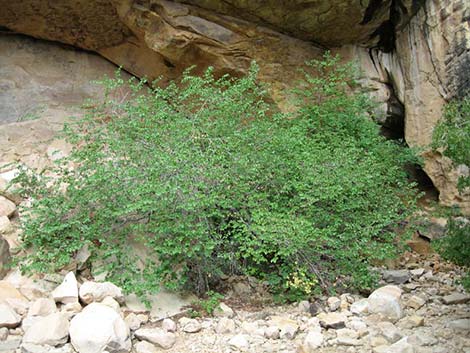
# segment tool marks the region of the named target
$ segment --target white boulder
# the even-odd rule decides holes
[[[95,282],[89,281],[82,284],[80,288],[79,295],[81,301],[87,304],[94,302],[100,302],[107,297],[110,297],[114,299],[119,303],[123,303],[124,297],[121,289],[112,283],[110,282]]]
[[[161,348],[166,349],[172,348],[176,341],[176,334],[164,330],[159,328],[144,328],[138,330],[134,332],[136,338],[147,341],[156,345]]]
[[[109,353],[116,353],[129,352],[131,348],[130,331],[121,316],[113,309],[103,304],[97,303],[92,303],[87,306],[71,320],[70,327],[70,334],[71,342],[76,351],[80,353],[101,353],[105,351]]]
[[[47,316],[38,318],[26,331],[23,339],[23,343],[27,343],[39,345],[47,345],[54,346],[66,343],[68,339],[69,327],[68,316],[62,313],[55,313]]]
[[[62,283],[52,292],[52,296],[56,302],[59,302],[65,304],[73,303],[78,302],[78,284],[75,276],[73,272],[69,272],[65,277]]]
[[[398,320],[403,317],[403,311],[400,303],[400,299],[402,291],[399,287],[392,285],[387,285],[376,290],[369,296],[368,301],[368,309],[369,313],[376,314],[380,314],[389,319],[393,321]]]
[[[0,216],[5,216],[9,217],[13,215],[13,214],[16,210],[16,206],[14,202],[11,201],[3,196],[0,196]]]
[[[28,316],[46,316],[56,312],[57,311],[56,304],[54,300],[49,298],[39,298],[31,304],[31,305],[28,312]]]
[[[21,318],[9,305],[5,304],[0,304],[0,328],[4,327],[9,328],[14,328],[20,325],[21,321]]]

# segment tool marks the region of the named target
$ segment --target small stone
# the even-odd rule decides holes
[[[310,311],[310,302],[306,300],[302,301],[300,301],[297,306],[299,311],[302,313],[309,313]]]
[[[400,327],[410,329],[422,326],[424,325],[424,318],[420,316],[414,315],[406,317],[399,321],[399,323],[398,323]]]
[[[354,331],[350,329],[344,328],[345,329],[340,329],[336,331],[337,335],[336,341],[338,345],[349,346],[355,346],[360,345],[360,341],[358,339],[358,334]]]
[[[340,298],[336,297],[329,297],[327,301],[328,309],[329,307],[330,311],[335,311],[340,308],[341,302]]]
[[[135,331],[140,328],[141,324],[141,321],[140,321],[135,313],[129,313],[125,318],[125,322],[130,329],[131,331]]]
[[[268,326],[265,330],[264,334],[266,338],[271,339],[279,339],[280,337],[280,330],[278,326]]]
[[[10,232],[12,227],[11,228],[11,223],[9,218],[6,216],[0,216],[0,234],[5,234]]]
[[[68,317],[62,313],[54,313],[44,317],[40,317],[27,329],[23,338],[23,343],[27,343],[39,345],[47,345],[54,346],[66,343],[69,335],[69,324]]]
[[[368,300],[365,298],[363,298],[353,303],[349,308],[350,312],[356,315],[366,315],[368,312]]]
[[[92,302],[99,302],[103,301],[107,297],[111,297],[120,303],[124,303],[124,297],[120,288],[110,282],[101,282],[103,283],[89,281],[82,284],[80,288],[79,295],[80,299],[85,303],[88,304]]]
[[[142,324],[144,324],[148,322],[149,320],[149,316],[145,314],[137,314],[138,319],[140,320]],[[175,325],[175,333],[176,331],[176,323]],[[171,320],[170,318],[169,320]]]
[[[387,348],[386,353],[415,353],[415,350],[413,346],[408,342],[408,339],[409,338],[405,337],[393,344]]]
[[[438,343],[438,339],[433,336],[427,332],[423,330],[418,330],[420,331],[414,331],[413,335],[412,335],[408,337],[408,342],[414,346],[432,346]]]
[[[241,325],[241,331],[249,335],[253,335],[258,329],[259,327],[257,323],[255,322],[242,322]]]
[[[42,318],[39,316],[27,316],[27,317],[23,319],[21,324],[21,328],[24,332],[23,333],[26,331],[34,324],[39,320]]]
[[[146,341],[138,341],[134,346],[135,352],[138,353],[157,353],[158,351],[157,347],[154,345]]]
[[[321,347],[324,341],[324,337],[322,333],[314,331],[309,331],[311,332],[308,332],[303,342],[302,347],[304,353],[313,353],[320,347]]]
[[[11,201],[3,196],[0,195],[0,216],[2,216],[11,217],[14,213],[16,210],[16,204]]]
[[[83,270],[87,261],[91,256],[91,253],[89,249],[89,246],[90,245],[86,244],[80,248],[76,254],[74,259],[77,265],[77,269],[79,270]]]
[[[410,273],[412,276],[417,278],[423,275],[425,271],[425,269],[423,268],[420,268],[416,269],[410,270]]]
[[[400,288],[396,286],[391,285],[387,285],[376,290],[369,296],[368,301],[369,306],[368,307],[369,313],[380,314],[389,319],[394,320],[398,320],[403,316],[403,312],[400,303],[400,299],[402,292]]]
[[[19,347],[21,343],[21,338],[14,338],[10,339],[10,338],[4,341],[0,341],[0,352],[5,353],[12,353],[16,351]]]
[[[162,322],[162,329],[163,329],[168,332],[176,332],[177,330],[177,326],[175,322],[171,319],[169,318],[165,318]]]
[[[383,272],[383,278],[387,283],[402,284],[408,282],[410,278],[410,273],[406,270],[387,270]]]
[[[26,344],[22,344],[20,348],[23,353],[74,353],[73,349],[70,344],[66,344],[62,346],[58,347],[48,346],[31,345],[29,344],[28,346],[34,346],[34,349],[28,350],[28,348],[30,347],[26,348]],[[464,353],[468,352],[464,350]],[[0,351],[1,349],[1,344],[0,346]],[[448,353],[446,352],[441,352],[444,353]],[[436,352],[434,353],[438,353],[440,352]]]
[[[5,341],[8,337],[8,332],[9,332],[8,328],[4,327],[3,327],[1,328],[0,329],[0,341]]]
[[[319,318],[321,326],[327,329],[330,328],[337,329],[344,328],[345,326],[346,317],[343,315],[338,313],[332,312],[334,313],[322,313],[317,316]]]
[[[455,293],[442,297],[444,304],[448,305],[457,304],[463,304],[469,301],[470,301],[470,295],[469,295],[456,292]]]
[[[161,348],[166,349],[170,349],[175,344],[176,340],[176,336],[174,333],[165,331],[165,330],[158,328],[153,328],[151,329],[140,329],[135,331],[135,335],[138,339],[145,340],[154,344]]]
[[[70,303],[66,304],[61,308],[61,312],[63,312],[67,314],[72,317],[73,316],[78,313],[81,312],[82,308],[82,306],[77,302],[73,302],[75,303]]]
[[[56,304],[54,300],[49,298],[40,298],[33,302],[30,307],[28,312],[28,316],[46,316],[56,312],[57,311]]]
[[[9,305],[5,304],[0,304],[0,328],[4,327],[9,328],[14,328],[20,325],[21,321],[21,318]]]
[[[235,315],[233,310],[227,305],[224,303],[220,303],[218,307],[214,310],[214,316],[217,317],[226,317],[231,318]]]
[[[397,327],[393,324],[389,322],[381,322],[377,324],[377,328],[378,328],[382,336],[390,343],[394,343],[398,341],[402,338],[402,335]]]
[[[246,335],[240,334],[231,338],[228,343],[230,347],[231,347],[238,350],[244,351],[249,349],[250,345]]]
[[[380,335],[381,336],[371,336],[369,339],[369,343],[372,347],[376,347],[385,346],[389,343],[386,338]]]
[[[321,307],[316,303],[311,303],[310,306],[309,311],[312,316],[316,316],[321,311]]]
[[[470,332],[470,319],[457,319],[459,320],[455,320],[448,323],[448,327],[454,330],[460,331],[465,331]]]
[[[111,308],[117,312],[120,313],[120,305],[113,297],[109,296],[107,296],[100,302],[103,304]]]
[[[234,333],[236,329],[236,328],[234,320],[230,319],[226,317],[224,317],[219,320],[215,329],[215,332],[219,334],[227,334]]]
[[[420,287],[420,285],[416,283],[409,283],[405,284],[401,287],[403,288],[405,292],[409,293],[415,290]]]
[[[280,331],[280,338],[293,339],[298,331],[299,327],[296,321],[283,317],[277,316],[273,316],[271,319],[271,323],[276,326],[279,327]]]
[[[65,277],[62,283],[52,292],[52,296],[55,301],[65,304],[78,302],[78,285],[77,281],[73,272],[69,272]]]
[[[426,300],[416,295],[415,295],[411,297],[410,298],[406,304],[407,306],[416,310],[420,309],[426,302]]]
[[[188,333],[195,333],[199,332],[202,328],[200,323],[195,319],[192,319],[184,317],[178,321],[179,325],[180,326],[182,331]]]

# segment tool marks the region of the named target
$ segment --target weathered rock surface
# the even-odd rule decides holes
[[[119,302],[123,302],[124,298],[121,289],[112,283],[108,282],[103,282],[101,283],[88,281],[84,283],[80,286],[79,294],[80,300],[87,304],[94,302],[99,302],[103,300],[107,297],[111,297]]]
[[[4,216],[11,217],[16,210],[16,205],[11,201],[5,197],[4,196],[0,196],[0,216]]]
[[[439,201],[446,206],[458,205],[464,214],[470,215],[470,193],[457,191],[457,179],[468,172],[468,168],[459,168],[439,152],[432,152],[428,147],[432,139],[433,130],[442,115],[444,104],[451,99],[463,96],[470,86],[470,80],[467,74],[470,66],[470,25],[468,21],[468,0],[427,0],[410,20],[399,26],[390,50],[386,51],[375,48],[366,48],[359,46],[345,46],[337,50],[346,58],[359,61],[364,73],[364,86],[382,105],[382,116],[386,117],[385,125],[402,131],[402,136],[410,146],[424,147],[423,157],[425,162],[424,170],[439,191]]]
[[[5,276],[9,269],[9,265],[11,260],[10,252],[10,248],[8,243],[0,234],[0,279],[1,279]]]
[[[403,317],[403,312],[400,301],[402,291],[399,287],[391,285],[387,285],[376,290],[369,296],[368,301],[368,309],[370,313],[380,314],[387,318],[393,320],[397,320]]]
[[[80,353],[100,353],[106,351],[110,353],[125,352],[130,351],[131,347],[130,333],[129,329],[119,314],[111,308],[105,305],[98,303],[91,303],[71,320],[70,325],[70,337],[73,347]]]
[[[151,329],[140,329],[135,332],[135,336],[141,340],[145,340],[158,346],[164,349],[169,349],[175,344],[176,340],[176,336],[174,333],[165,331],[165,330],[157,328]]]
[[[39,298],[31,304],[31,305],[28,312],[28,316],[46,316],[50,314],[54,313],[57,311],[56,304],[54,300],[49,298]]]
[[[66,343],[68,339],[69,331],[69,323],[67,315],[60,313],[55,313],[44,317],[39,318],[27,329],[23,338],[23,343],[26,343],[40,345],[47,345],[54,346]]]
[[[65,277],[62,283],[52,292],[52,296],[56,302],[59,302],[65,304],[73,303],[78,302],[78,285],[77,281],[73,272],[69,272]]]
[[[21,318],[9,305],[5,304],[0,304],[0,328],[4,327],[9,328],[14,328],[20,325],[21,321]]]

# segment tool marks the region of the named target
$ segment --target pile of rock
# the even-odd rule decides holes
[[[324,299],[315,303],[304,301],[295,305],[266,307],[259,311],[251,312],[240,309],[235,311],[222,302],[211,318],[191,318],[187,317],[156,319],[143,309],[134,309],[127,305],[121,289],[109,282],[102,283],[89,281],[79,284],[72,272],[67,274],[60,285],[54,289],[41,291],[31,282],[23,282],[19,290],[11,283],[17,283],[14,276],[0,282],[0,352],[45,353],[98,353],[102,352],[121,353],[133,351],[137,353],[154,353],[164,350],[179,352],[295,352],[299,353],[322,352],[427,353],[470,352],[470,296],[460,291],[445,273],[431,273],[422,269],[408,270],[408,278],[405,283],[384,285],[366,298],[362,298],[348,294]],[[384,275],[384,280],[390,280],[390,276]]]

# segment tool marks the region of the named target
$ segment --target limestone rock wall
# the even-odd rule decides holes
[[[470,193],[458,193],[456,186],[459,176],[468,173],[466,166],[453,166],[451,161],[437,152],[430,151],[428,147],[431,142],[433,130],[441,117],[444,105],[451,99],[464,95],[470,88],[470,4],[463,0],[429,0],[405,26],[397,32],[394,51],[386,53],[377,49],[360,46],[344,46],[337,50],[345,57],[358,61],[364,73],[364,85],[380,103],[382,119],[396,113],[397,106],[401,106],[404,122],[404,137],[409,146],[422,148],[425,162],[424,169],[438,190],[441,203],[448,206],[459,205],[466,214],[470,214]]]

